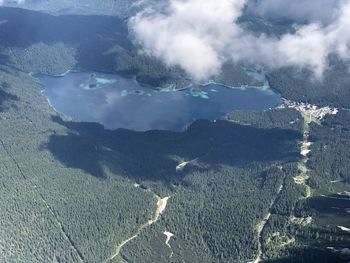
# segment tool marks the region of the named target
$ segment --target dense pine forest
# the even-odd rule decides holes
[[[350,238],[349,228],[350,186],[349,163],[350,129],[350,114],[347,109],[350,99],[344,66],[336,59],[325,76],[325,81],[321,86],[305,77],[310,73],[289,68],[266,74],[272,88],[287,99],[315,104],[319,106],[332,105],[341,108],[337,115],[327,116],[323,120],[312,121],[295,109],[271,109],[263,112],[241,111],[233,112],[216,121],[196,120],[183,132],[157,131],[137,132],[123,129],[107,130],[100,124],[79,122],[57,112],[51,107],[41,92],[43,87],[31,72],[58,75],[72,69],[134,75],[137,80],[154,88],[175,84],[179,89],[187,86],[190,80],[180,68],[166,68],[161,62],[138,53],[126,38],[127,28],[122,18],[103,16],[57,16],[11,8],[0,8],[0,21],[7,20],[0,27],[0,178],[0,242],[0,262],[249,262],[261,258],[262,262],[348,262]],[[258,86],[264,84],[249,75],[242,64],[227,64],[216,81],[231,86]],[[284,32],[290,28],[283,24],[264,27],[253,19],[247,18],[253,30]],[[305,137],[310,143],[310,152],[305,156],[300,153]],[[168,233],[174,234],[167,240]]]

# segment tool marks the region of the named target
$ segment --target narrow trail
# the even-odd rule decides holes
[[[309,198],[312,194],[310,185],[308,185],[309,175],[309,171],[306,165],[309,159],[310,147],[312,143],[309,140],[309,131],[311,123],[315,123],[321,125],[323,118],[328,115],[337,115],[340,109],[328,106],[321,107],[307,103],[291,101],[287,99],[283,98],[283,103],[279,108],[290,108],[298,111],[301,115],[304,121],[303,126],[303,141],[301,146],[300,153],[303,157],[302,161],[299,162],[299,166],[300,174],[294,178],[295,183],[301,185],[305,186],[306,190],[305,198]]]
[[[293,177],[295,184],[301,185],[305,187],[305,193],[302,199],[306,199],[312,197],[312,189],[309,183],[310,176],[310,171],[307,166],[311,149],[312,142],[310,142],[310,124],[313,123],[320,125],[323,118],[328,115],[336,115],[340,109],[328,107],[321,107],[321,108],[315,105],[308,104],[295,102],[283,99],[283,105],[279,108],[291,108],[297,111],[301,114],[303,121],[303,127],[302,131],[303,135],[302,141],[300,147],[300,154],[302,157],[298,164],[299,175]],[[262,254],[261,247],[263,240],[261,233],[264,228],[271,215],[270,212],[264,219],[261,226],[259,237],[259,251],[257,257],[254,261],[248,263],[257,263],[261,262],[261,258]],[[304,226],[308,225],[313,221],[312,217],[305,217],[297,218],[292,215],[291,220],[292,223],[297,224]],[[296,240],[293,238],[287,242],[283,245],[288,245]]]
[[[166,246],[168,246],[169,247],[171,251],[170,257],[171,259],[173,255],[173,251],[171,246],[170,243],[171,238],[175,235],[174,234],[170,232],[166,231],[162,233],[166,236],[166,240],[165,242]]]
[[[8,156],[8,158],[9,156],[17,168],[20,173],[20,174],[24,180],[27,180],[27,178],[25,174],[23,172],[17,161],[7,148],[4,143],[3,140],[0,139],[0,142],[4,150]]]
[[[303,198],[307,198],[311,197],[311,188],[308,184],[309,176],[309,170],[307,167],[307,163],[309,159],[310,147],[312,144],[309,140],[309,126],[312,121],[312,119],[307,117],[306,115],[303,115],[304,120],[303,135],[303,140],[300,149],[300,153],[302,156],[302,160],[299,162],[298,167],[300,171],[299,175],[293,178],[296,184],[302,185],[306,188],[305,197]]]
[[[66,232],[61,221],[59,219],[56,214],[52,208],[47,202],[43,195],[36,189],[38,189],[37,185],[29,181],[27,177],[22,170],[19,164],[15,158],[8,149],[5,144],[3,140],[0,139],[0,143],[6,153],[13,162],[17,168],[20,174],[23,179],[29,182],[34,192],[35,192],[39,195],[40,199],[53,217],[54,220],[58,227],[60,232],[71,248],[76,254],[80,262],[85,262],[84,257],[81,251],[77,248],[69,234]]]
[[[278,190],[275,198],[271,203],[268,210],[270,211],[265,215],[265,216],[261,222],[257,225],[258,244],[258,252],[256,258],[252,261],[247,262],[249,263],[257,263],[261,262],[262,252],[263,237],[262,233],[267,223],[271,216],[271,212],[270,212],[272,208],[276,202],[280,194],[284,187],[284,179],[283,182],[280,186]]]
[[[39,194],[40,196],[42,201],[45,205],[49,211],[52,215],[55,220],[57,225],[58,225],[59,229],[65,240],[69,243],[71,248],[75,251],[78,257],[81,262],[85,262],[83,253],[79,250],[70,236],[66,231],[62,223],[58,218],[56,214],[49,204],[47,202],[43,195],[40,192]]]
[[[303,185],[305,188],[305,197],[302,198],[308,198],[312,196],[312,189],[308,183],[309,177],[309,170],[307,167],[307,162],[309,161],[310,147],[312,144],[309,140],[310,124],[313,122],[319,123],[323,116],[323,115],[316,117],[311,114],[306,114],[303,109],[296,107],[295,109],[299,111],[303,117],[304,124],[303,125],[303,138],[300,147],[300,153],[302,158],[298,164],[298,169],[299,167],[300,172],[297,176],[293,178],[296,184]],[[259,238],[258,253],[256,259],[248,263],[257,263],[261,262],[262,253],[262,249],[263,239],[262,232],[271,215],[270,211],[258,226],[258,234]],[[283,183],[279,190],[275,200],[271,205],[270,208],[271,209],[278,197],[280,193],[283,188]],[[311,222],[312,218],[306,218],[306,223]],[[326,113],[329,114],[336,114],[336,111],[333,111],[333,113]]]
[[[141,232],[152,225],[157,222],[162,214],[165,210],[167,205],[167,203],[170,197],[166,197],[162,198],[152,191],[152,190],[148,189],[144,191],[147,191],[152,193],[154,198],[156,199],[157,203],[156,211],[154,213],[153,217],[150,219],[144,224],[140,226],[134,235],[127,239],[116,245],[115,252],[112,256],[104,261],[105,263],[110,261],[114,259],[119,256],[122,249],[125,245],[134,239],[138,237]],[[138,187],[137,183],[134,187]]]
[[[311,142],[309,142],[309,124],[314,120],[310,118],[304,114],[302,114],[304,120],[303,133],[303,137],[302,142],[300,148],[300,154],[303,156],[301,160],[298,165],[299,171],[300,169],[300,174],[293,178],[296,183],[305,186],[305,198],[311,197],[311,187],[307,184],[309,177],[308,175],[309,171],[306,165],[309,159],[308,158],[310,151]],[[269,212],[258,225],[257,228],[259,242],[258,243],[258,254],[254,260],[247,263],[257,263],[261,262],[262,252],[263,237],[262,233],[264,228],[271,216],[271,213]],[[275,199],[271,204],[269,210],[270,211],[280,194],[284,186],[283,183],[280,187]]]

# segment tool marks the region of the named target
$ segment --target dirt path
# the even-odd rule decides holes
[[[192,162],[196,161],[197,159],[198,161],[198,158],[194,158],[196,159],[193,159],[189,161],[184,161],[180,163],[176,166],[176,172],[182,172],[186,166]]]
[[[173,253],[172,246],[171,248],[170,242],[171,238],[175,235],[173,233],[166,231],[162,233],[166,236],[166,240],[165,242],[166,246],[168,246],[169,247],[171,251],[170,258],[172,257]]]
[[[167,205],[167,203],[170,197],[166,197],[162,198],[152,191],[148,189],[144,191],[146,191],[151,192],[156,200],[157,201],[157,205],[156,210],[152,218],[149,220],[144,224],[140,226],[135,234],[129,238],[116,245],[115,252],[111,257],[104,261],[105,263],[110,261],[118,257],[123,247],[128,243],[134,239],[137,238],[140,233],[147,228],[158,221],[161,215],[165,210]],[[134,186],[137,187],[137,185]]]
[[[275,199],[271,202],[269,209],[269,211],[265,216],[261,222],[257,225],[258,243],[258,252],[256,258],[252,261],[247,262],[249,263],[257,263],[261,262],[262,251],[263,237],[262,233],[264,228],[271,216],[271,212],[270,211],[276,202],[280,194],[284,187],[284,183],[282,183],[279,188],[276,195]]]
[[[309,140],[309,125],[311,121],[307,116],[303,116],[304,118],[303,139],[300,149],[300,153],[302,156],[302,160],[299,162],[298,167],[300,171],[300,174],[293,178],[296,184],[303,185],[305,188],[305,198],[307,198],[311,197],[311,188],[308,184],[309,176],[309,171],[307,167],[307,163],[309,159],[308,155],[310,154],[310,147],[312,144]]]
[[[311,188],[308,184],[309,176],[309,171],[307,167],[307,163],[309,159],[310,149],[312,144],[309,140],[309,133],[310,123],[314,122],[319,124],[323,117],[329,114],[336,115],[339,109],[329,108],[331,107],[317,108],[316,106],[300,103],[296,103],[286,100],[283,107],[292,108],[300,112],[303,118],[304,123],[303,130],[303,140],[300,147],[300,153],[302,158],[298,165],[300,172],[297,176],[293,178],[296,184],[299,184],[305,186],[305,198],[311,197],[312,193]],[[255,260],[248,262],[249,263],[257,263],[261,262],[262,253],[262,249],[263,239],[262,232],[271,215],[270,211],[258,225],[257,229],[259,241],[258,246],[258,253]],[[272,203],[269,210],[270,210],[276,201],[279,195],[283,188],[283,184],[282,184],[276,196],[276,199]],[[311,222],[312,218],[305,218],[306,223]]]

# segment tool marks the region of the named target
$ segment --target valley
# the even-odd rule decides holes
[[[349,175],[350,143],[349,81],[345,65],[335,58],[325,75],[325,84],[308,82],[308,72],[289,68],[262,70],[251,64],[225,62],[220,74],[207,83],[196,83],[179,67],[167,66],[161,61],[141,53],[130,39],[125,17],[130,16],[130,1],[108,1],[94,10],[88,6],[94,1],[77,2],[71,10],[66,9],[68,1],[55,2],[30,0],[24,5],[31,10],[0,6],[0,71],[0,211],[0,261],[12,263],[71,262],[142,262],[146,263],[189,262],[311,262],[349,262],[349,255],[345,253],[350,245],[349,205],[350,179]],[[241,21],[254,30],[266,33],[287,30],[292,26],[285,22],[263,23],[258,18],[244,16]]]

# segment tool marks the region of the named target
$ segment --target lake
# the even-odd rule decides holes
[[[159,91],[139,84],[135,79],[119,75],[110,74],[79,72],[71,72],[63,76],[57,77],[42,75],[36,75],[44,87],[44,93],[55,110],[80,121],[95,122],[102,124],[108,129],[126,128],[139,131],[154,130],[171,130],[178,131],[182,130],[190,123],[197,119],[204,119],[213,120],[224,117],[233,110],[249,110],[260,111],[280,105],[281,97],[267,87],[255,88],[231,88],[216,84],[209,84],[205,86],[194,86],[181,91],[175,91],[170,88]]]

